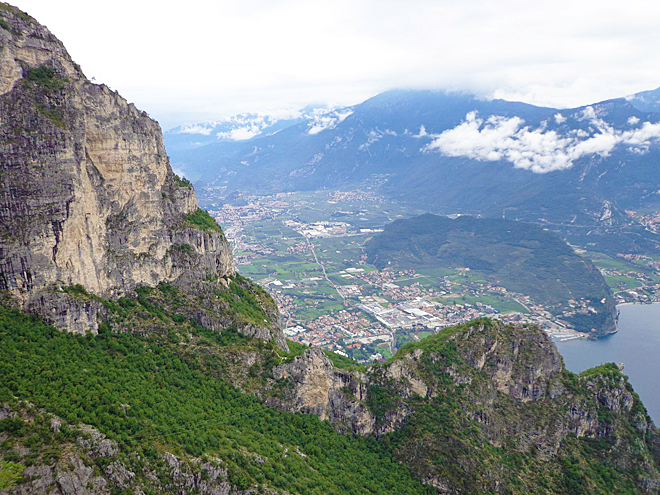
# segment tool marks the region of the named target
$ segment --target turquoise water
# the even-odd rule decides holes
[[[620,314],[618,327],[619,331],[615,334],[599,340],[582,340],[563,342],[557,344],[565,362],[567,369],[576,373],[607,362],[622,362],[626,366],[624,371],[635,390],[639,395],[656,425],[660,424],[660,303],[646,305],[623,305],[618,307]]]

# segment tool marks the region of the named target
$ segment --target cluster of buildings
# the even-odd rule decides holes
[[[295,317],[301,308],[323,304],[321,299],[287,295],[287,288],[314,295],[316,283],[323,281],[320,277],[284,282],[273,279],[261,280],[275,298],[287,322],[287,334],[296,341],[352,354],[356,343],[362,348],[375,349],[369,339],[378,336],[378,344],[389,341],[385,336],[392,338],[398,332],[410,333],[434,331],[481,317],[496,318],[508,323],[521,322],[538,324],[558,341],[584,337],[543,306],[534,302],[529,296],[513,293],[503,287],[469,278],[468,270],[459,270],[450,276],[436,280],[435,287],[420,284],[424,276],[411,269],[402,270],[387,268],[380,270],[366,269],[363,258],[356,265],[336,273],[350,283],[334,286],[342,300],[344,309],[334,310],[310,320]],[[496,296],[518,302],[525,309],[525,313],[511,311],[502,313],[492,306],[474,299]],[[583,312],[596,311],[586,300],[569,300],[562,316]]]
[[[273,196],[254,200],[246,205],[236,206],[225,204],[219,209],[209,209],[209,214],[215,218],[226,232],[231,227],[242,227],[255,222],[263,220],[273,219],[281,215],[284,209],[290,204]]]
[[[342,222],[324,221],[307,224],[292,220],[286,220],[282,223],[288,227],[298,232],[307,238],[318,238],[339,236],[343,236],[347,235],[347,231],[349,224]]]
[[[423,277],[414,270],[395,270],[388,268],[370,271],[360,267],[350,267],[338,273],[341,277],[361,280],[362,284],[355,283],[335,287],[350,310],[333,311],[310,321],[301,321],[289,317],[290,335],[301,342],[350,353],[355,349],[346,347],[348,343],[366,345],[371,342],[359,340],[380,336],[381,342],[385,335],[393,335],[399,332],[437,331],[441,328],[458,324],[480,317],[491,317],[509,323],[518,322],[535,323],[545,329],[555,340],[566,340],[585,337],[528,296],[512,293],[503,288],[492,284],[476,281],[456,282],[454,277],[447,277],[439,287],[427,287],[414,280]],[[520,304],[527,312],[510,312],[502,313],[492,306],[473,299],[488,296],[503,296]],[[562,316],[569,316],[576,313],[595,311],[586,300],[569,300]],[[295,316],[295,300],[275,290],[274,295],[284,310]]]
[[[654,213],[646,215],[643,215],[631,210],[626,210],[627,214],[638,221],[649,230],[656,233],[660,233],[660,213]]]
[[[383,203],[383,197],[372,191],[355,190],[353,191],[331,191],[328,203],[333,204],[339,202],[347,202],[362,201],[374,203]]]
[[[378,323],[371,320],[359,311],[344,309],[320,316],[310,321],[290,323],[285,330],[286,334],[294,340],[305,344],[309,344],[326,348],[330,350],[337,350],[344,346],[360,343],[365,344],[377,341],[388,342],[392,338],[389,332]]]
[[[660,301],[660,279],[651,277],[647,271],[623,270],[619,270],[612,268],[601,269],[601,273],[607,277],[616,277],[620,279],[614,291],[615,297],[618,303],[648,303]],[[644,262],[647,267],[657,273],[660,272],[660,261],[654,261],[650,256],[631,254],[619,254],[618,256],[630,261]],[[629,286],[632,281],[634,287]]]
[[[298,242],[293,245],[287,247],[287,253],[290,254],[304,254],[310,252],[311,250],[309,243],[305,242]]]
[[[442,320],[433,313],[436,307],[441,305],[438,303],[428,301],[419,297],[405,302],[395,307],[385,307],[379,302],[372,297],[362,297],[357,307],[376,318],[381,324],[390,329],[412,328],[417,326],[432,329],[444,326]]]

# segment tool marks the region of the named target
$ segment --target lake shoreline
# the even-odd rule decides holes
[[[610,362],[623,363],[625,367],[625,373],[634,389],[639,394],[651,417],[656,423],[660,423],[660,396],[655,377],[660,376],[660,362],[657,358],[660,354],[660,303],[623,303],[616,306],[619,316],[617,324],[618,331],[596,339],[578,339],[555,342],[564,359],[565,367],[569,370],[576,373]]]

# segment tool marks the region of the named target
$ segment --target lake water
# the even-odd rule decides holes
[[[598,340],[578,340],[556,343],[564,359],[566,368],[577,373],[598,365],[609,362],[622,362],[625,366],[624,374],[628,376],[631,384],[639,395],[656,425],[660,425],[660,303],[642,305],[640,304],[619,306],[620,314],[617,333]]]

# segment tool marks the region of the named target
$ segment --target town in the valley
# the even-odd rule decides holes
[[[242,197],[229,203],[222,200],[222,188],[206,188],[199,191],[200,201],[219,222],[232,245],[239,272],[254,279],[272,295],[280,309],[288,338],[302,343],[321,347],[363,362],[386,360],[405,342],[420,339],[445,327],[481,317],[495,318],[507,322],[526,322],[539,324],[555,341],[583,338],[585,334],[576,331],[561,317],[592,310],[586,301],[572,300],[562,314],[553,314],[527,296],[490,283],[463,267],[453,269],[403,270],[388,267],[380,270],[368,263],[363,244],[391,221],[416,215],[418,211],[388,202],[371,190],[294,193]],[[619,303],[632,302],[651,302],[660,300],[660,259],[645,255],[620,253],[613,257],[575,247],[576,252],[591,259],[601,271]]]

